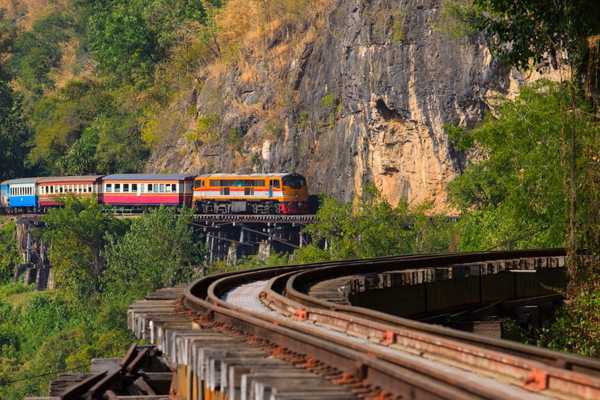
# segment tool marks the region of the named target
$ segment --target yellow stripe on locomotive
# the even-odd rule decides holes
[[[273,174],[250,174],[246,175],[234,174],[222,174],[202,175],[195,178],[194,183],[193,199],[194,205],[201,213],[214,214],[246,213],[255,214],[300,214],[308,212],[308,192],[305,178],[299,174],[291,173],[277,173]]]

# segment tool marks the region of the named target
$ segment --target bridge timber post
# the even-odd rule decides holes
[[[316,222],[316,217],[312,215],[195,215],[193,225],[201,230],[200,235],[204,235],[208,252],[208,263],[223,259],[233,265],[242,257],[252,255],[269,256],[273,252],[288,253],[306,244],[306,237],[301,233],[305,225]]]

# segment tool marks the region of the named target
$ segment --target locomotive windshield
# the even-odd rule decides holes
[[[289,187],[293,189],[300,189],[306,186],[306,182],[304,177],[303,176],[294,174],[295,175],[288,175],[283,177],[283,185]]]

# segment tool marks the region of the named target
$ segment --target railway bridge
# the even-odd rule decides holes
[[[565,256],[564,249],[406,256],[268,268],[205,277],[185,287],[162,289],[130,305],[127,324],[137,337],[151,343],[173,375],[168,391],[158,392],[158,383],[143,365],[148,365],[149,350],[131,350],[113,374],[91,374],[54,395],[64,399],[82,398],[137,399],[330,399],[596,399],[600,398],[600,361],[552,351],[499,339],[493,330],[474,334],[420,321],[427,315],[454,313],[460,308],[471,310],[474,319],[503,304],[543,307],[544,301],[553,301],[552,282],[564,270]],[[394,286],[396,296],[384,293],[387,303],[398,302],[397,306],[378,311],[361,297],[377,291],[389,291]],[[583,257],[585,263],[598,262],[590,257]],[[399,315],[391,315],[391,309],[400,309]]]
[[[282,215],[204,214],[196,214],[193,218],[193,228],[199,231],[208,251],[206,263],[210,265],[213,261],[226,259],[230,264],[235,264],[240,257],[257,254],[264,258],[268,257],[272,251],[283,253],[290,252],[306,244],[308,239],[303,235],[302,231],[305,226],[315,222],[317,217],[313,214],[299,215]],[[17,269],[14,280],[22,280],[27,284],[35,284],[40,291],[53,286],[52,274],[47,252],[47,246],[38,235],[32,235],[32,231],[36,229],[43,229],[42,214],[22,214],[13,216],[17,226],[17,241],[22,254],[23,262]],[[106,209],[112,214],[121,219],[139,218],[142,214],[122,211],[117,209]]]

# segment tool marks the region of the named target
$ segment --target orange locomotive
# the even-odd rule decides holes
[[[194,181],[193,194],[193,204],[200,213],[209,214],[237,214],[241,213],[258,214],[303,214],[309,211],[307,184],[304,177],[294,173],[272,173],[270,174],[214,174],[197,176]]]

